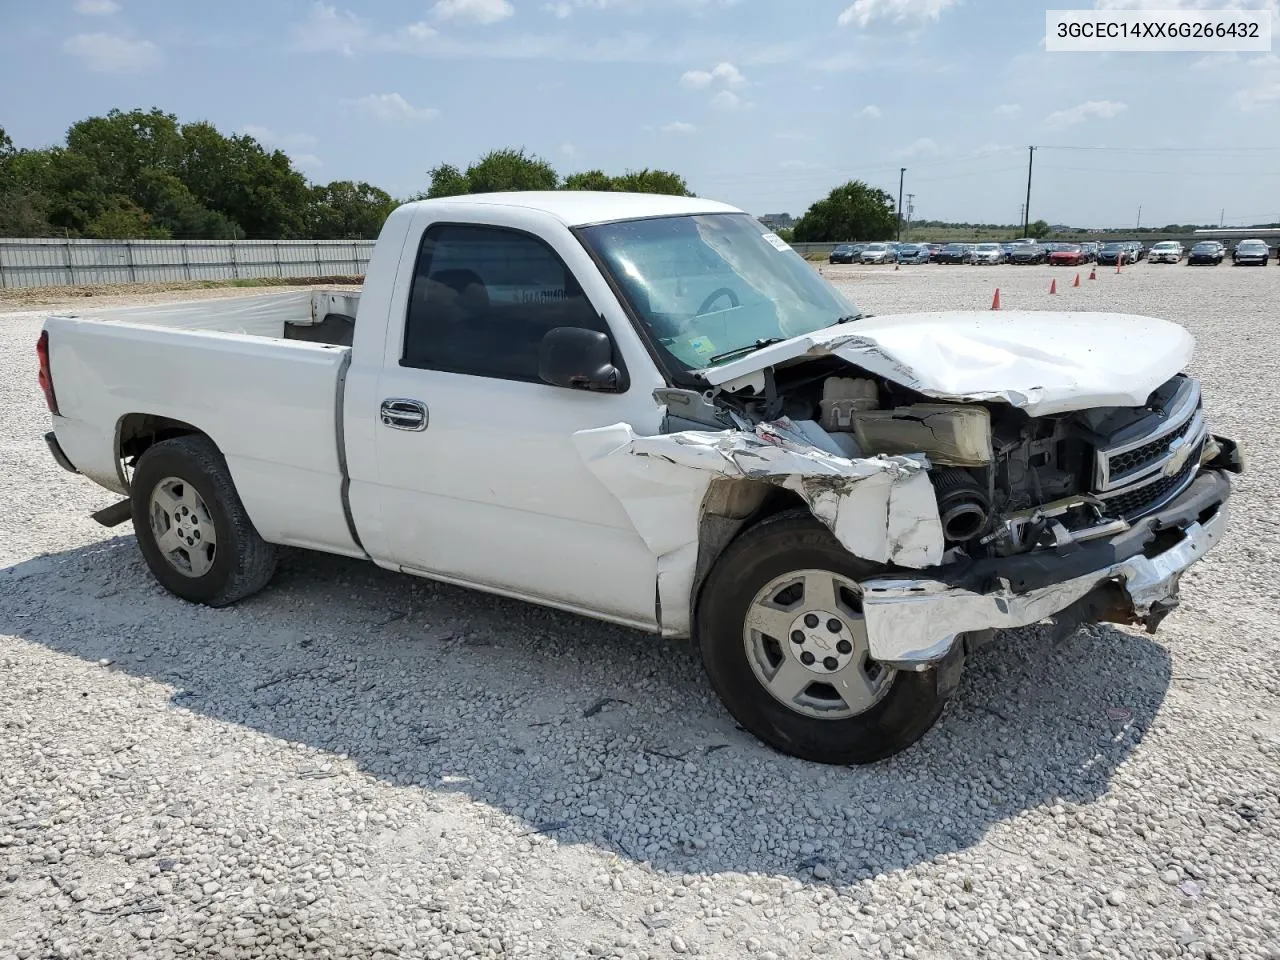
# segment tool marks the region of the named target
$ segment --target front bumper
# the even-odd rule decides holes
[[[1180,575],[1220,542],[1227,524],[1230,483],[1225,470],[1240,470],[1239,459],[1220,468],[1205,468],[1184,493],[1158,512],[1134,522],[1130,529],[1109,539],[1070,545],[1063,548],[939,569],[933,578],[885,578],[863,581],[863,606],[871,658],[902,669],[921,669],[948,658],[962,634],[1029,626],[1071,610],[1082,619],[1145,624],[1150,631],[1178,604]]]

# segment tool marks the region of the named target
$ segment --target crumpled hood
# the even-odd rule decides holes
[[[1195,341],[1183,327],[1167,321],[1132,315],[1105,313],[974,311],[878,316],[820,330],[767,347],[739,360],[698,372],[709,384],[730,389],[766,368],[807,356],[835,355],[869,372],[938,400],[1007,402],[1033,417],[1093,408],[1141,406],[1155,389],[1184,369],[1192,357]]]

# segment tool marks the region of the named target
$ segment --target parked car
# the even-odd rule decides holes
[[[49,316],[37,343],[39,382],[52,422],[46,440],[55,462],[126,498],[94,514],[109,527],[131,520],[143,559],[163,588],[186,601],[220,608],[255,594],[271,582],[278,546],[318,550],[673,637],[695,637],[712,686],[743,728],[784,753],[831,764],[869,763],[902,751],[929,731],[960,682],[970,639],[1052,618],[1156,625],[1199,585],[1183,574],[1225,535],[1231,473],[1242,469],[1234,443],[1207,430],[1198,381],[1184,373],[1195,343],[1185,328],[1158,319],[1100,314],[968,311],[868,318],[748,213],[701,198],[551,192],[447,197],[400,205],[383,224],[361,293],[329,291],[127,309],[121,317]],[[1026,511],[1045,506],[1048,518],[1028,525]]]
[[[929,251],[930,262],[937,262],[938,255],[944,247],[945,245],[941,243],[934,243],[932,242],[927,244]]]
[[[1070,265],[1077,266],[1087,262],[1085,253],[1081,245],[1077,244],[1061,243],[1055,244],[1055,248],[1049,254],[1048,262],[1052,265]]]
[[[927,264],[930,260],[930,250],[926,244],[904,244],[897,250],[897,262],[904,264]]]
[[[1189,265],[1211,264],[1218,265],[1222,263],[1226,255],[1225,245],[1218,241],[1209,240],[1197,242],[1191,249],[1187,261]]]
[[[1080,245],[1085,263],[1096,262],[1101,245],[1101,242],[1092,241],[1081,243]]]
[[[1269,249],[1265,241],[1258,239],[1247,239],[1239,242],[1233,252],[1233,264],[1238,265],[1258,265],[1265,266],[1269,258]]]
[[[865,264],[884,264],[896,262],[896,253],[892,245],[886,242],[874,242],[866,245],[860,255],[860,263]]]
[[[1007,262],[1007,255],[1001,243],[990,242],[976,244],[973,249],[971,263],[987,265]]]
[[[1152,246],[1146,256],[1149,263],[1180,263],[1185,251],[1181,243],[1177,241],[1159,241]]]
[[[935,261],[941,264],[963,264],[972,262],[973,250],[973,245],[965,243],[948,243],[942,248]]]
[[[858,245],[852,244],[843,244],[836,247],[829,256],[829,264],[851,264],[857,262],[861,251]]]
[[[1014,249],[1009,256],[1009,263],[1014,264],[1037,264],[1046,263],[1048,256],[1048,251],[1044,246],[1038,243],[1024,244],[1016,244]]]
[[[1122,261],[1125,264],[1134,262],[1132,248],[1126,242],[1107,242],[1102,244],[1098,254],[1097,263],[1101,265],[1115,265]]]
[[[1137,262],[1142,260],[1146,257],[1147,251],[1141,241],[1134,240],[1127,242],[1128,246],[1132,253],[1132,259],[1126,257],[1126,262]]]

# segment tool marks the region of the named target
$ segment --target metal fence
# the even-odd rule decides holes
[[[371,240],[343,241],[221,241],[0,239],[0,288],[146,282],[252,279],[282,277],[364,276],[375,243]]]

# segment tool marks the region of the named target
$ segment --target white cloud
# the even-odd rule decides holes
[[[857,112],[856,116],[860,118],[871,119],[879,119],[882,115],[882,111],[876,105],[867,105]]]
[[[89,16],[105,16],[114,14],[120,11],[120,5],[112,0],[75,0],[72,7],[76,13]]]
[[[577,152],[576,146],[570,142],[566,142],[560,146],[560,152],[564,155],[570,157],[576,156]]]
[[[895,151],[895,157],[906,159],[913,158],[931,156],[938,154],[940,150],[939,146],[933,139],[926,137],[917,139],[908,146]]]
[[[907,23],[919,24],[938,20],[944,11],[957,4],[960,0],[857,0],[839,15],[837,21],[840,26],[854,25],[860,28],[865,28],[876,22],[887,22],[896,24]]]
[[[1095,0],[1094,8],[1101,10],[1149,10],[1172,11],[1218,10],[1251,10],[1277,8],[1276,0]]]
[[[413,106],[401,94],[394,92],[383,94],[372,94],[353,99],[344,99],[341,103],[346,106],[352,107],[377,120],[386,123],[431,120],[440,114],[436,108],[422,108]]]
[[[716,109],[729,111],[737,109],[743,105],[741,98],[736,94],[729,90],[722,90],[710,99],[710,106]]]
[[[432,9],[433,15],[440,20],[466,20],[485,25],[499,22],[514,15],[515,9],[509,0],[439,0]]]
[[[1022,109],[1020,104],[1000,104],[994,108],[993,113],[998,116],[1007,117],[1013,117],[1018,115]]]
[[[1091,118],[1110,119],[1127,110],[1127,104],[1115,101],[1102,100],[1084,102],[1070,108],[1053,112],[1046,117],[1044,122],[1046,126],[1061,128],[1081,123]]]
[[[680,77],[682,85],[694,89],[702,89],[717,83],[722,83],[729,86],[738,86],[746,83],[746,78],[736,66],[731,63],[721,62],[710,71],[694,70],[688,71]]]
[[[557,2],[555,3],[549,3],[545,5],[545,9],[553,16],[559,19],[564,19],[570,17],[573,11],[573,5],[567,2]]]
[[[303,154],[290,154],[290,158],[294,165],[301,168],[312,169],[323,167],[323,161],[316,154],[305,153]]]
[[[682,121],[675,121],[665,125],[661,129],[662,133],[677,134],[690,134],[696,132],[697,128],[694,124]]]
[[[257,124],[247,124],[240,128],[239,133],[252,137],[265,146],[277,147],[288,151],[305,149],[315,147],[318,143],[318,137],[307,133],[279,134],[269,127]]]
[[[1233,95],[1233,103],[1242,110],[1250,111],[1274,105],[1280,105],[1280,58],[1275,54],[1267,54],[1247,60],[1248,67],[1254,72],[1239,88]]]
[[[296,49],[306,52],[336,52],[350,57],[370,39],[370,31],[367,25],[353,13],[322,2],[316,2],[312,6],[306,19],[293,26],[293,44]]]
[[[99,72],[125,73],[142,71],[157,64],[161,58],[160,49],[152,42],[103,33],[84,33],[70,37],[63,43],[63,51],[81,60],[88,69]]]

